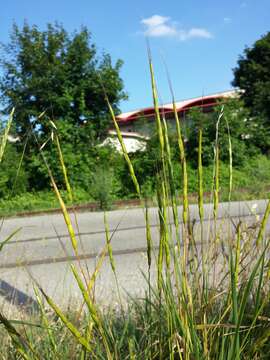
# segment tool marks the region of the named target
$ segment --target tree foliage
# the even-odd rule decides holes
[[[270,120],[270,31],[268,33],[255,42],[252,47],[245,49],[243,55],[239,58],[237,67],[234,70],[234,78],[233,85],[238,87],[244,91],[242,97],[246,105],[250,110],[252,115],[264,117],[269,124]]]
[[[248,110],[243,106],[243,102],[238,99],[230,99],[224,104],[223,113],[220,119],[218,129],[218,139],[220,150],[220,159],[225,163],[229,161],[229,132],[233,150],[233,162],[234,166],[241,166],[250,157],[258,153],[257,140],[256,134],[258,130],[258,123],[250,115]],[[187,136],[186,149],[187,157],[192,164],[196,167],[197,163],[198,137],[198,129],[201,128],[203,136],[203,151],[202,156],[204,165],[208,166],[213,162],[215,141],[216,141],[217,121],[221,111],[221,105],[215,107],[214,111],[210,113],[205,113],[198,109],[191,110],[188,115],[189,129]]]
[[[5,107],[4,111],[8,113],[12,107],[16,107],[14,119],[18,133],[23,137],[31,125],[35,129],[40,137],[47,135],[50,130],[48,124],[48,119],[54,119],[54,121],[64,121],[72,125],[75,131],[81,131],[88,136],[88,141],[93,142],[102,138],[106,132],[110,121],[104,96],[104,89],[116,111],[119,101],[126,97],[123,88],[123,83],[119,75],[122,63],[119,59],[114,66],[108,53],[98,57],[96,46],[91,42],[91,35],[87,28],[84,27],[70,36],[60,24],[48,24],[45,31],[40,31],[37,27],[25,23],[21,31],[15,23],[12,30],[10,43],[2,46],[1,63],[3,71],[3,75],[0,80],[1,100]],[[40,119],[39,116],[45,110],[45,114]]]
[[[0,79],[0,99],[3,109],[2,114],[8,114],[11,108],[15,107],[13,133],[20,137],[20,142],[13,144],[13,151],[22,152],[25,142],[27,142],[24,161],[22,168],[27,169],[28,189],[35,190],[41,190],[50,188],[50,181],[47,169],[38,151],[41,144],[47,144],[42,150],[59,185],[63,182],[56,145],[50,138],[52,127],[51,119],[56,125],[58,134],[71,182],[74,186],[89,189],[93,181],[93,175],[101,156],[108,167],[114,166],[110,159],[118,156],[111,150],[102,149],[99,145],[107,135],[108,129],[111,125],[111,119],[105,99],[106,94],[115,112],[119,112],[118,105],[120,101],[126,98],[120,73],[122,61],[118,60],[114,65],[110,55],[104,52],[99,54],[96,46],[92,41],[90,31],[84,27],[70,35],[60,24],[48,24],[44,31],[39,30],[37,26],[31,26],[26,22],[21,29],[14,23],[9,44],[1,44],[1,53],[0,64],[2,68],[2,75]]]

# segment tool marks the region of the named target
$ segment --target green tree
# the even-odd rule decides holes
[[[37,27],[25,23],[21,30],[15,23],[13,26],[9,44],[1,44],[1,51],[0,64],[2,68],[2,75],[0,79],[0,98],[4,114],[8,114],[12,107],[16,108],[14,116],[15,134],[19,135],[21,141],[15,145],[20,154],[26,140],[28,143],[25,154],[25,167],[28,171],[28,177],[31,188],[40,190],[50,187],[48,172],[44,163],[38,153],[36,140],[43,145],[50,137],[52,126],[49,120],[53,120],[56,125],[71,182],[76,186],[87,188],[91,182],[91,175],[97,165],[97,160],[101,151],[99,145],[106,136],[111,120],[104,94],[105,91],[116,113],[119,112],[118,103],[127,97],[123,89],[123,83],[119,73],[123,62],[119,60],[113,65],[110,55],[105,53],[98,54],[96,46],[92,43],[90,31],[83,26],[80,31],[68,34],[60,24],[48,24],[44,31],[40,31]],[[49,140],[44,148],[44,153],[57,181],[61,183],[62,178],[56,146]]]
[[[1,64],[3,72],[0,82],[1,101],[4,106],[4,113],[9,113],[12,107],[16,107],[14,118],[18,134],[23,137],[31,126],[40,138],[46,137],[50,130],[48,120],[53,118],[56,122],[60,120],[65,121],[74,126],[74,131],[81,132],[86,136],[86,130],[88,143],[92,144],[104,136],[110,123],[110,119],[104,97],[105,90],[112,105],[117,113],[119,101],[126,97],[123,88],[123,83],[119,75],[122,63],[119,59],[113,66],[109,53],[98,56],[96,47],[91,41],[91,36],[86,26],[71,35],[69,35],[60,24],[48,24],[45,31],[40,31],[37,27],[25,23],[21,30],[14,23],[9,44],[1,45]],[[38,116],[45,111],[44,117]]]
[[[220,159],[224,162],[229,162],[229,150],[228,127],[229,125],[230,134],[233,150],[233,160],[234,166],[241,166],[250,157],[258,153],[258,149],[256,146],[256,133],[258,129],[258,124],[250,115],[248,110],[243,106],[243,102],[238,99],[230,99],[224,104],[223,115],[220,120],[218,130],[218,135],[220,150]],[[217,106],[212,113],[204,113],[199,109],[192,109],[188,115],[188,120],[190,123],[186,146],[187,157],[196,168],[197,164],[198,138],[198,129],[202,127],[203,137],[203,152],[202,156],[204,165],[209,165],[213,163],[215,141],[216,139],[216,124],[221,110],[221,106]]]
[[[268,124],[270,121],[270,31],[267,34],[263,36],[253,44],[253,46],[244,50],[244,54],[239,58],[237,67],[234,70],[234,79],[232,84],[243,90],[242,97],[246,105],[250,110],[252,115],[264,117]]]

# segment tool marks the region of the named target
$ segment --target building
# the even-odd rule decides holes
[[[133,152],[139,150],[144,149],[146,142],[150,135],[155,125],[155,111],[154,107],[148,107],[121,114],[117,116],[117,121],[119,126],[128,152]],[[176,102],[176,107],[179,117],[183,122],[187,121],[187,115],[190,109],[199,107],[205,112],[211,112],[215,106],[221,102],[225,102],[229,98],[237,97],[238,91],[233,90],[223,92],[184,100]],[[173,103],[162,105],[159,109],[161,114],[163,114],[169,126],[174,127],[175,121],[173,111]],[[118,150],[122,150],[118,141],[116,133],[114,129],[109,130],[110,137],[104,142],[113,144]]]

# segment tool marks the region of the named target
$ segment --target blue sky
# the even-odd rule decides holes
[[[101,1],[79,0],[0,0],[1,7],[0,20],[0,41],[7,42],[13,20],[21,26],[25,18],[29,23],[38,25],[40,29],[44,29],[47,23],[57,21],[63,24],[66,29],[71,32],[82,25],[86,25],[92,33],[92,37],[100,52],[105,51],[111,54],[113,60],[121,58],[124,62],[121,74],[130,99],[120,104],[121,110],[126,111],[152,105],[145,36],[149,37],[161,101],[165,103],[171,101],[162,58],[165,59],[173,84],[175,96],[177,100],[230,89],[233,76],[232,69],[236,64],[238,57],[243,51],[246,46],[251,46],[257,39],[270,30],[270,0],[232,0],[222,1],[206,0],[202,1],[188,0],[155,0],[119,1],[105,0]]]

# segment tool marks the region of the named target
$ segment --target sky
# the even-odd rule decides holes
[[[122,59],[124,63],[120,74],[124,82],[125,90],[130,98],[119,105],[122,112],[152,106],[152,100],[146,42],[146,37],[150,44],[161,104],[171,102],[171,98],[166,73],[167,66],[172,81],[174,93],[176,100],[180,100],[232,89],[233,69],[237,64],[237,60],[245,48],[250,46],[263,35],[270,30],[270,0],[229,0],[225,1],[209,0],[200,1],[190,0],[138,0],[134,1],[114,0],[93,1],[85,0],[0,0],[1,9],[0,16],[0,42],[8,43],[11,27],[14,21],[21,27],[25,20],[38,26],[40,30],[44,30],[47,23],[60,22],[67,31],[72,32],[83,25],[88,27],[92,34],[92,40],[96,45],[100,53],[105,52],[110,54],[114,62],[118,59]]]

